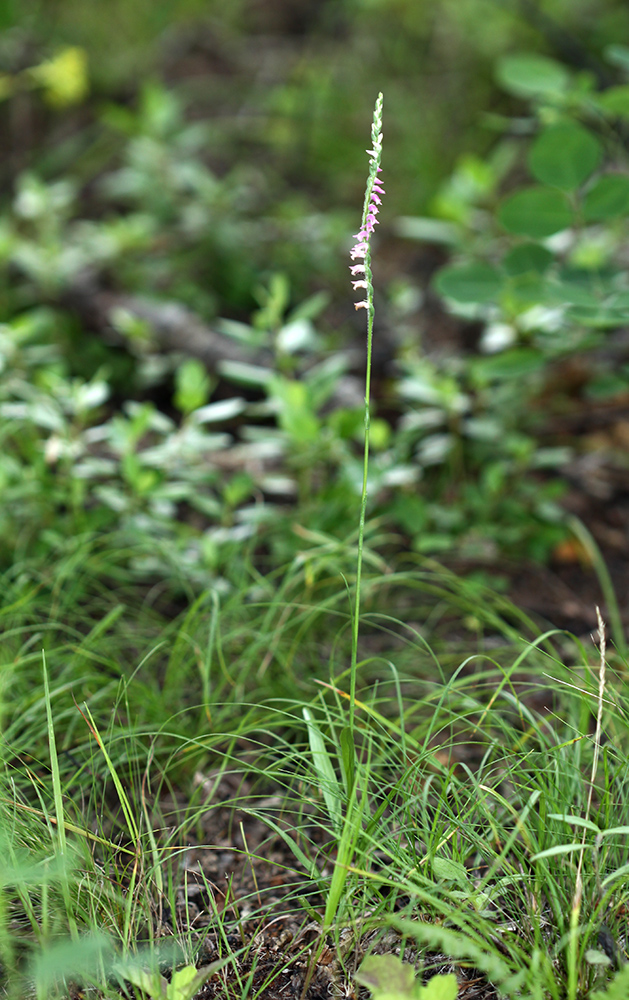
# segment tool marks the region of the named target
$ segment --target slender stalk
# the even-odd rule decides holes
[[[349,722],[352,732],[354,728],[354,722],[359,624],[361,592],[361,585],[365,522],[366,516],[370,437],[370,393],[373,324],[374,310],[371,303],[368,312],[367,347],[367,357],[365,383],[364,443],[363,476],[358,533],[356,575],[354,612],[352,626],[352,652],[351,657]],[[365,259],[366,273],[371,281],[370,256],[369,251]]]
[[[380,92],[376,102],[371,133],[373,147],[367,151],[370,158],[370,168],[366,187],[361,228],[356,237],[359,241],[353,248],[350,255],[353,261],[362,259],[362,263],[353,264],[350,268],[353,278],[353,289],[365,289],[365,298],[354,305],[356,309],[365,308],[367,313],[367,353],[365,383],[364,442],[363,476],[358,533],[355,599],[352,627],[352,641],[350,681],[349,727],[353,738],[354,731],[356,684],[362,569],[368,486],[370,419],[370,403],[374,309],[370,237],[378,221],[376,217],[381,203],[380,194],[384,193],[379,178],[382,149],[382,118],[383,96]]]

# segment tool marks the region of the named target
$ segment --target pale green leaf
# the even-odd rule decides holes
[[[528,164],[531,171],[538,181],[567,191],[574,191],[590,176],[599,164],[602,156],[602,147],[598,139],[587,129],[576,122],[561,122],[545,129],[536,139],[529,153]]]
[[[570,79],[569,71],[561,64],[544,56],[532,54],[512,54],[499,59],[496,68],[496,77],[499,84],[510,93],[523,98],[548,97],[556,97],[565,93],[569,87]]]
[[[496,299],[502,289],[502,277],[497,269],[481,262],[475,262],[468,264],[451,266],[443,268],[439,273],[436,280],[437,291],[443,296],[459,302],[485,303]]]
[[[501,205],[498,212],[499,219],[505,229],[516,234],[542,240],[570,226],[573,220],[571,208],[564,194],[555,188],[539,186],[533,186],[519,191],[507,198]]]

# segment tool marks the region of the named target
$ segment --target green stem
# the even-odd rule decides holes
[[[365,382],[364,443],[363,476],[358,533],[355,600],[352,628],[352,644],[350,678],[350,692],[349,725],[353,738],[354,728],[357,662],[360,610],[361,584],[367,497],[369,458],[370,410],[370,400],[373,326],[374,314],[371,262],[371,253],[369,248],[364,259],[366,281],[368,285],[368,301],[367,354]]]

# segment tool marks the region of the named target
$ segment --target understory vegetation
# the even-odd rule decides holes
[[[82,0],[6,11],[0,49],[0,128],[11,151],[0,177],[0,320],[0,996],[190,1000],[374,995],[375,1000],[624,1000],[629,990],[629,750],[626,615],[601,549],[618,528],[596,535],[584,497],[612,502],[627,471],[629,364],[629,46],[629,16],[622,2],[519,4],[392,0],[220,5],[183,0],[152,6],[115,3],[118,29]],[[574,632],[510,599],[516,569],[555,566],[575,566],[593,581],[600,603]],[[362,225],[359,229],[371,108],[384,91],[384,150],[377,102]],[[365,297],[355,311],[347,269],[352,241],[352,281]]]

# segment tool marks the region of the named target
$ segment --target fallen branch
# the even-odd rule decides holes
[[[85,326],[97,332],[111,344],[130,347],[131,338],[125,335],[114,321],[115,314],[123,311],[132,317],[148,324],[157,346],[164,351],[178,351],[200,360],[209,370],[214,371],[224,361],[263,365],[271,365],[272,359],[268,350],[250,350],[209,326],[196,314],[178,302],[154,300],[147,297],[104,290],[99,288],[93,275],[83,275],[63,294],[62,303],[78,315]]]

